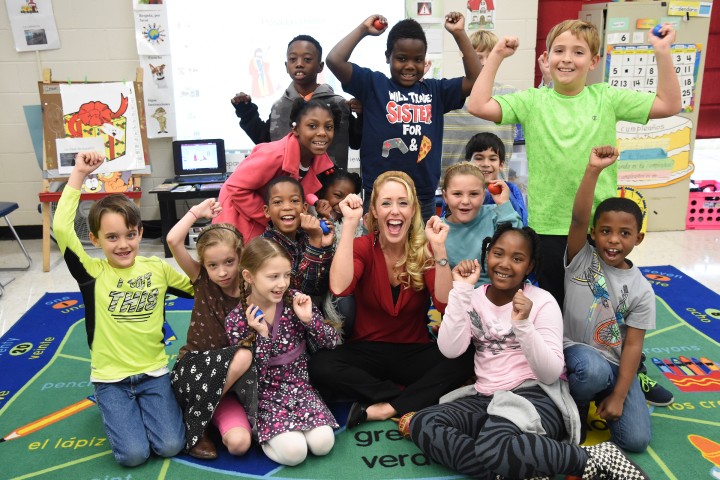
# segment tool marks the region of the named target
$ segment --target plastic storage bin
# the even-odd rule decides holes
[[[689,196],[686,220],[686,227],[688,230],[699,229],[720,229],[720,182],[710,180],[708,181],[697,181],[696,186],[700,191],[690,191]]]

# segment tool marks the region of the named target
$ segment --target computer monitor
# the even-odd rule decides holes
[[[226,163],[224,141],[223,139],[198,139],[194,140],[179,140],[173,141],[173,154],[175,174],[177,176],[215,174],[224,174],[226,171]]]

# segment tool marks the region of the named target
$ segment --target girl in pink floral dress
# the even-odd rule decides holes
[[[331,325],[325,322],[320,312],[312,303],[310,297],[298,291],[288,290],[291,272],[291,262],[284,248],[270,239],[256,237],[244,248],[240,261],[245,287],[241,292],[241,302],[226,318],[226,331],[232,344],[254,342],[254,360],[258,378],[258,404],[256,433],[263,450],[270,459],[284,465],[297,465],[306,459],[308,450],[315,455],[326,455],[334,445],[333,428],[339,428],[332,414],[310,382],[307,368],[308,356],[306,348],[309,338],[320,348],[334,348],[339,341],[339,335]]]

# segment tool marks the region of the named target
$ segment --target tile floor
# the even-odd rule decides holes
[[[662,265],[672,265],[694,278],[720,295],[720,230],[687,230],[689,231],[652,232],[646,236],[645,241],[633,251],[629,258],[639,266]],[[14,275],[15,279],[6,286],[4,295],[0,299],[0,335],[2,335],[46,292],[78,291],[77,285],[69,273],[56,245],[51,245],[51,272],[42,272],[41,240],[27,240],[23,242],[33,259],[33,264],[27,272],[0,272],[0,282],[4,283]],[[20,251],[15,241],[0,241],[0,266],[12,266],[14,260],[22,260]],[[143,240],[141,251],[146,256],[155,255],[163,257],[163,249],[159,240]],[[102,254],[99,249],[91,250],[91,255],[98,256]],[[175,261],[171,257],[168,262],[177,268]]]

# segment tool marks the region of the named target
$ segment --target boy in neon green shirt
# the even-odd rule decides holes
[[[492,96],[492,88],[497,71],[503,59],[513,54],[519,45],[516,37],[506,37],[499,41],[488,57],[468,99],[468,111],[476,116],[499,123],[522,123],[525,135],[528,163],[528,202],[529,224],[541,236],[543,259],[539,280],[540,286],[552,293],[562,306],[564,301],[563,262],[574,195],[580,183],[592,147],[599,144],[616,145],[616,123],[621,120],[645,124],[650,119],[672,116],[681,110],[680,86],[673,66],[670,49],[676,33],[669,24],[663,24],[660,37],[648,34],[649,43],[653,46],[657,64],[658,78],[657,93],[647,93],[615,88],[603,83],[586,86],[588,72],[596,68],[600,60],[599,51],[600,39],[595,25],[579,20],[566,20],[553,27],[547,38],[548,55],[547,62],[553,82],[553,88],[532,89],[508,95]],[[595,193],[595,206],[603,199],[617,195],[617,165],[604,170],[599,179]]]
[[[185,444],[183,417],[170,385],[168,359],[163,343],[164,300],[167,293],[191,298],[193,289],[188,278],[157,257],[137,257],[142,230],[139,208],[122,194],[108,195],[94,204],[89,213],[90,241],[104,252],[106,258],[93,258],[86,253],[74,230],[75,215],[80,197],[80,188],[85,177],[103,164],[104,154],[96,152],[82,152],[77,155],[74,168],[60,199],[53,223],[53,229],[61,252],[82,293],[86,310],[85,324],[91,359],[91,378],[107,436],[116,460],[120,465],[131,467],[144,463],[152,452],[163,457],[171,457],[180,452]]]

